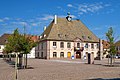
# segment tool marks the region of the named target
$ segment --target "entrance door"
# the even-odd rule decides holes
[[[81,58],[81,52],[76,52],[76,58],[82,59]]]
[[[67,55],[68,58],[71,58],[71,52],[68,52]]]

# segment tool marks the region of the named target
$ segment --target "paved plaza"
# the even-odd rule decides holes
[[[28,59],[28,66],[32,68],[28,69],[20,69],[18,73],[18,80],[80,80],[93,79],[97,79],[102,78],[99,80],[108,78],[112,79],[116,78],[120,79],[120,66],[115,67],[111,67],[105,66],[107,63],[107,59],[105,59],[101,61],[96,60],[95,63],[96,64],[90,64],[92,65],[86,64],[86,61],[82,60],[50,60],[34,59]],[[11,65],[7,63],[2,59],[0,59],[0,80],[14,80],[15,72],[13,65]],[[117,65],[120,65],[120,59],[117,59],[116,62]]]

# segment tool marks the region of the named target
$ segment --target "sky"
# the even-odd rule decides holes
[[[109,27],[112,27],[114,31],[114,35],[117,41],[118,40],[120,39],[120,0],[0,0],[0,35],[4,34],[5,33],[11,33],[17,28],[19,29],[20,33],[24,33],[24,25],[25,27],[25,32],[28,34],[35,35],[39,35],[43,32],[44,26],[48,26],[53,19],[55,14],[56,15],[59,17],[66,17],[68,12],[70,12],[71,15],[74,20],[76,19],[80,19],[96,36],[102,39],[106,39],[105,34],[108,31]]]

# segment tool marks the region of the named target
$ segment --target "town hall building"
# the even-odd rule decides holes
[[[47,28],[45,27],[44,31],[41,35],[40,37],[40,41],[35,49],[35,57],[38,58],[46,59],[61,58],[67,58],[82,59],[87,58],[88,54],[92,54],[94,57],[95,58],[99,56],[100,44],[99,38],[88,29],[81,21],[77,19],[78,20],[72,20],[72,16],[71,18],[69,14],[66,18],[60,18],[55,15],[55,17],[53,21],[51,22]]]

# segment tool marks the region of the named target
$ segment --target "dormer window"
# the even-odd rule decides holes
[[[62,35],[60,34],[58,34],[58,36],[60,39]]]
[[[6,41],[5,39],[5,43],[8,43],[7,39]]]
[[[65,35],[65,38],[68,38],[68,35]]]
[[[89,35],[88,38],[89,39],[91,40],[92,39]]]
[[[84,36],[81,37],[84,39],[86,39],[86,37]]]

